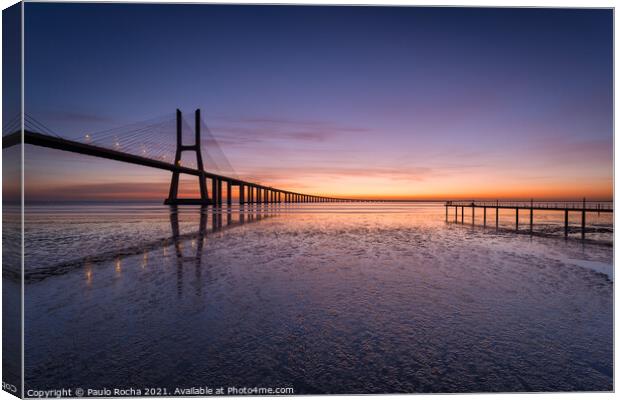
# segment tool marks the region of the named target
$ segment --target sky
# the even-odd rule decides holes
[[[25,12],[25,111],[62,136],[81,139],[85,132],[94,132],[183,110],[187,119],[197,107],[238,176],[283,189],[330,196],[405,199],[513,198],[524,199],[612,199],[613,131],[612,10],[552,9],[207,5],[83,4],[26,3]],[[132,165],[28,146],[26,153],[26,192],[30,200],[163,200],[167,194],[171,173]],[[185,180],[181,192],[190,196],[196,186]]]

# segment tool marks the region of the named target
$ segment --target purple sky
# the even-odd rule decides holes
[[[183,109],[187,116],[198,107],[238,176],[286,189],[329,195],[405,198],[487,197],[610,198],[612,194],[612,10],[530,9],[241,6],[26,3],[26,112],[65,137],[81,138],[85,132],[93,132]],[[140,167],[27,147],[27,188],[32,200],[135,198],[164,199],[170,174]]]

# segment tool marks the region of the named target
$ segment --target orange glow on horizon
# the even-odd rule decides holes
[[[405,185],[401,188],[395,188],[385,182],[374,182],[375,191],[368,190],[374,186],[361,184],[313,186],[311,184],[295,186],[271,186],[295,192],[340,198],[390,200],[462,200],[477,199],[496,200],[521,199],[526,200],[531,198],[541,200],[579,200],[585,198],[592,200],[613,200],[613,186],[611,181],[602,180],[587,185],[545,184],[516,184],[500,187],[493,185],[452,185],[440,186],[436,184],[421,183],[417,188],[415,184]],[[42,185],[36,188],[26,188],[26,201],[44,198],[59,201],[77,200],[130,201],[161,201],[168,196],[169,182],[160,181],[133,185],[125,183],[106,183],[102,188],[109,186],[109,191],[99,189],[91,193],[91,188],[98,184],[68,186]],[[199,197],[197,180],[182,181],[179,190],[179,197],[184,198]],[[238,199],[238,188],[234,187],[232,191],[234,201]],[[224,198],[226,194],[226,183],[223,184]],[[211,188],[208,184],[208,191],[211,192]],[[10,197],[12,193],[4,193]]]

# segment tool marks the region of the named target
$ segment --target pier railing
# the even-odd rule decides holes
[[[487,201],[465,200],[447,201],[445,206],[466,207],[475,207],[480,208],[484,207],[493,208],[527,209],[544,210],[560,210],[579,211],[583,210],[597,212],[613,212],[613,201]]]

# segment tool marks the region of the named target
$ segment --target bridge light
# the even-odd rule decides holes
[[[86,133],[85,136],[85,141],[88,143],[90,143],[91,139],[91,135],[88,133]]]

